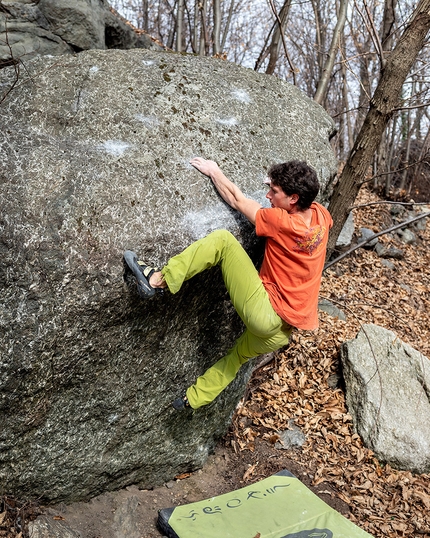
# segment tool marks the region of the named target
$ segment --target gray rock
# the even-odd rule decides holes
[[[399,204],[394,204],[390,205],[390,211],[391,215],[396,216],[403,216],[407,213],[407,209],[403,205]]]
[[[398,234],[403,242],[407,244],[415,244],[417,240],[415,233],[410,230],[406,228],[401,230],[400,231],[399,229]]]
[[[336,247],[340,248],[349,246],[351,244],[354,232],[354,222],[352,210],[349,214],[347,219],[340,233],[336,243]]]
[[[341,320],[346,321],[346,316],[344,312],[327,299],[321,299],[318,304],[319,311],[320,310],[324,311],[327,313],[331,316],[335,318],[337,318]]]
[[[134,29],[124,20],[112,10],[106,0],[73,0],[38,0],[33,2],[26,0],[15,0],[2,3],[2,12],[0,12],[0,67],[11,64],[15,58],[25,62],[39,55],[51,55],[72,54],[83,50],[116,48],[123,49],[141,48],[162,49],[150,37]],[[12,52],[6,42],[6,36],[11,46]]]
[[[396,268],[395,264],[386,259],[382,259],[380,264],[387,268],[391,270],[395,270]]]
[[[55,520],[51,517],[41,515],[34,521],[29,523],[29,535],[33,538],[82,538],[82,534],[79,532],[69,528],[65,523],[59,520]]]
[[[356,338],[343,344],[341,354],[346,390],[346,401],[356,429],[366,446],[373,450],[380,461],[388,463],[398,469],[408,470],[418,473],[428,473],[430,469],[430,368],[429,359],[408,345],[401,342],[394,333],[372,324],[363,326]]]
[[[360,235],[359,242],[368,240],[371,237],[376,234],[370,229],[364,228],[360,228]],[[366,243],[363,248],[368,249],[372,249],[376,246],[378,242],[378,238],[375,238]]]
[[[378,242],[375,248],[375,249],[377,253],[380,258],[384,258],[403,259],[404,257],[404,251],[401,250],[394,247],[386,247],[382,244]]]
[[[341,386],[343,377],[339,374],[335,373],[335,374],[330,375],[327,380],[327,383],[330,388],[335,389]]]
[[[418,231],[422,231],[426,230],[427,222],[427,218],[423,218],[412,224],[414,225],[412,225],[414,229]],[[428,206],[425,207],[427,207],[427,211],[429,211]],[[419,212],[418,214],[411,216],[418,216]]]
[[[252,226],[221,202],[210,181],[189,165],[190,157],[200,155],[215,159],[244,192],[264,202],[266,190],[261,184],[269,164],[294,158],[306,159],[317,171],[324,188],[337,171],[329,140],[334,125],[323,109],[290,84],[220,60],[140,50],[126,51],[88,51],[61,61],[43,56],[28,62],[28,73],[2,103],[0,119],[0,362],[0,482],[2,491],[50,501],[83,499],[133,483],[145,488],[165,482],[177,474],[202,466],[218,437],[226,431],[233,411],[244,390],[252,365],[248,363],[214,405],[178,415],[171,407],[171,401],[230,347],[243,328],[227,297],[218,268],[188,281],[181,292],[141,303],[134,290],[128,291],[123,284],[122,255],[124,249],[135,249],[147,262],[162,264],[194,240],[217,228],[226,228],[235,234],[256,261],[261,255],[261,242],[255,237]],[[12,67],[0,71],[0,96],[15,79]]]
[[[299,427],[294,424],[293,420],[289,420],[289,429],[277,433],[281,439],[275,443],[275,448],[280,449],[288,450],[292,448],[301,447],[306,441],[306,437]]]

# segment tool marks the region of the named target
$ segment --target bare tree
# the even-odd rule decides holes
[[[381,28],[381,40],[383,51],[391,51],[393,43],[393,32],[395,28],[396,16],[396,12],[397,0],[385,0],[384,9],[383,20]]]
[[[281,44],[283,42],[284,38],[285,29],[291,4],[291,0],[286,0],[278,16],[272,0],[270,0],[271,5],[275,15],[276,21],[269,50],[269,59],[265,74],[273,74],[278,60]],[[284,40],[284,45],[286,56],[288,54]]]
[[[345,24],[349,0],[340,0],[340,6],[336,25],[334,30],[331,44],[324,67],[323,68],[322,72],[314,98],[317,103],[322,104],[325,98],[330,79],[332,75],[334,65],[337,53],[339,43],[343,30]]]
[[[177,16],[176,31],[176,50],[180,53],[183,49],[183,37],[184,13],[185,9],[184,0],[178,0]]]
[[[221,36],[220,38],[221,30],[221,9],[220,0],[213,0],[213,54],[216,55],[221,52],[220,44]]]
[[[383,133],[394,110],[399,106],[400,93],[404,82],[425,42],[426,37],[430,28],[430,0],[420,0],[410,22],[399,39],[393,51],[388,58],[377,87],[371,101],[370,108],[333,193],[329,206],[334,222],[329,241],[328,256],[333,252],[337,238],[342,229],[350,210],[368,170]]]
[[[224,51],[227,38],[227,37],[229,33],[230,26],[233,15],[235,3],[235,0],[231,0],[229,8],[226,22],[222,37],[222,38],[220,46],[221,51]]]

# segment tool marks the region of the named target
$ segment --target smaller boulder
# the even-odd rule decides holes
[[[382,259],[380,264],[387,268],[391,270],[395,270],[396,268],[395,264],[386,259]]]
[[[33,538],[82,538],[82,534],[71,529],[64,523],[60,520],[44,515],[40,515],[35,521],[29,523],[30,536]]]
[[[363,325],[356,338],[343,344],[341,354],[346,390],[346,402],[356,430],[367,447],[374,451],[376,456],[381,462],[388,463],[395,468],[420,473],[430,473],[430,366],[429,359],[406,343],[401,342],[395,333],[372,324]]]
[[[403,242],[406,244],[415,244],[417,240],[416,234],[410,230],[406,228],[399,231],[398,234]]]
[[[350,212],[346,221],[338,237],[336,244],[337,248],[347,247],[351,244],[354,232],[354,221],[352,212]]]
[[[330,301],[326,299],[321,299],[318,304],[318,309],[327,313],[331,316],[335,318],[339,319],[345,322],[347,318],[344,312],[336,306]]]
[[[20,60],[25,62],[36,56],[70,54],[92,49],[126,49],[141,48],[161,50],[160,46],[146,34],[134,28],[109,6],[107,0],[75,0],[71,2],[67,0],[11,0],[3,3],[0,10],[0,68],[9,66]]]
[[[398,249],[394,247],[387,247],[380,243],[376,243],[375,249],[377,253],[380,258],[387,258],[398,259],[400,260],[404,258],[404,251],[400,249]]]
[[[360,228],[360,235],[359,242],[366,241],[376,234],[371,229],[365,228]],[[378,242],[378,238],[374,238],[366,243],[363,247],[363,248],[368,249],[372,249],[376,246]]]
[[[299,427],[294,424],[294,420],[289,420],[288,429],[283,431],[278,432],[279,437],[279,441],[275,443],[275,448],[279,449],[288,450],[295,448],[299,448],[303,446],[306,441],[306,437]]]
[[[390,212],[392,216],[397,217],[401,217],[399,218],[405,217],[406,213],[407,215],[407,210],[404,205],[398,204],[392,204],[390,207]]]

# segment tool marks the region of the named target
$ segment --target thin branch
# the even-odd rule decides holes
[[[367,107],[361,106],[356,106],[340,112],[331,116],[332,118],[333,119],[343,115],[346,114],[353,112],[363,110],[361,109],[366,109],[367,111]]]
[[[411,224],[422,219],[430,216],[430,211],[418,216],[382,231],[375,234],[371,236],[365,240],[359,243],[338,257],[331,261],[327,263],[324,267],[324,271],[333,265],[337,263],[349,255],[356,250],[362,247],[376,238],[396,230],[406,227]]]
[[[408,107],[404,107],[392,108],[393,112],[399,111],[410,110],[427,107],[430,105],[430,102],[428,102],[422,104]]]
[[[382,172],[378,174],[374,175],[369,179],[367,179],[361,182],[361,186],[366,184],[372,181],[377,178],[393,174],[413,167],[425,161],[427,164],[428,152],[426,152],[424,157],[420,159],[409,164],[402,168],[398,168],[387,172]]]
[[[255,71],[258,71],[268,54],[268,42],[270,38],[272,33],[274,30],[277,23],[275,20],[270,30],[267,35],[259,56],[256,61],[254,68]]]
[[[356,209],[359,208],[366,207],[383,204],[393,205],[412,206],[430,205],[430,202],[401,202],[389,201],[383,200],[385,201],[372,202],[363,204],[359,204],[351,207],[350,210]]]
[[[5,101],[7,97],[11,92],[14,88],[18,82],[20,75],[20,60],[15,60],[13,53],[12,48],[9,42],[7,23],[7,19],[5,15],[5,38],[4,42],[8,48],[13,66],[14,66],[15,75],[15,79],[12,84],[10,88],[0,97],[0,104]]]

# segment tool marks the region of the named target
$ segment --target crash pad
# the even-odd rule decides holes
[[[369,534],[341,515],[313,493],[289,471],[284,470],[259,482],[232,492],[190,504],[159,510],[158,525],[161,531],[169,538],[325,538],[370,538]]]

